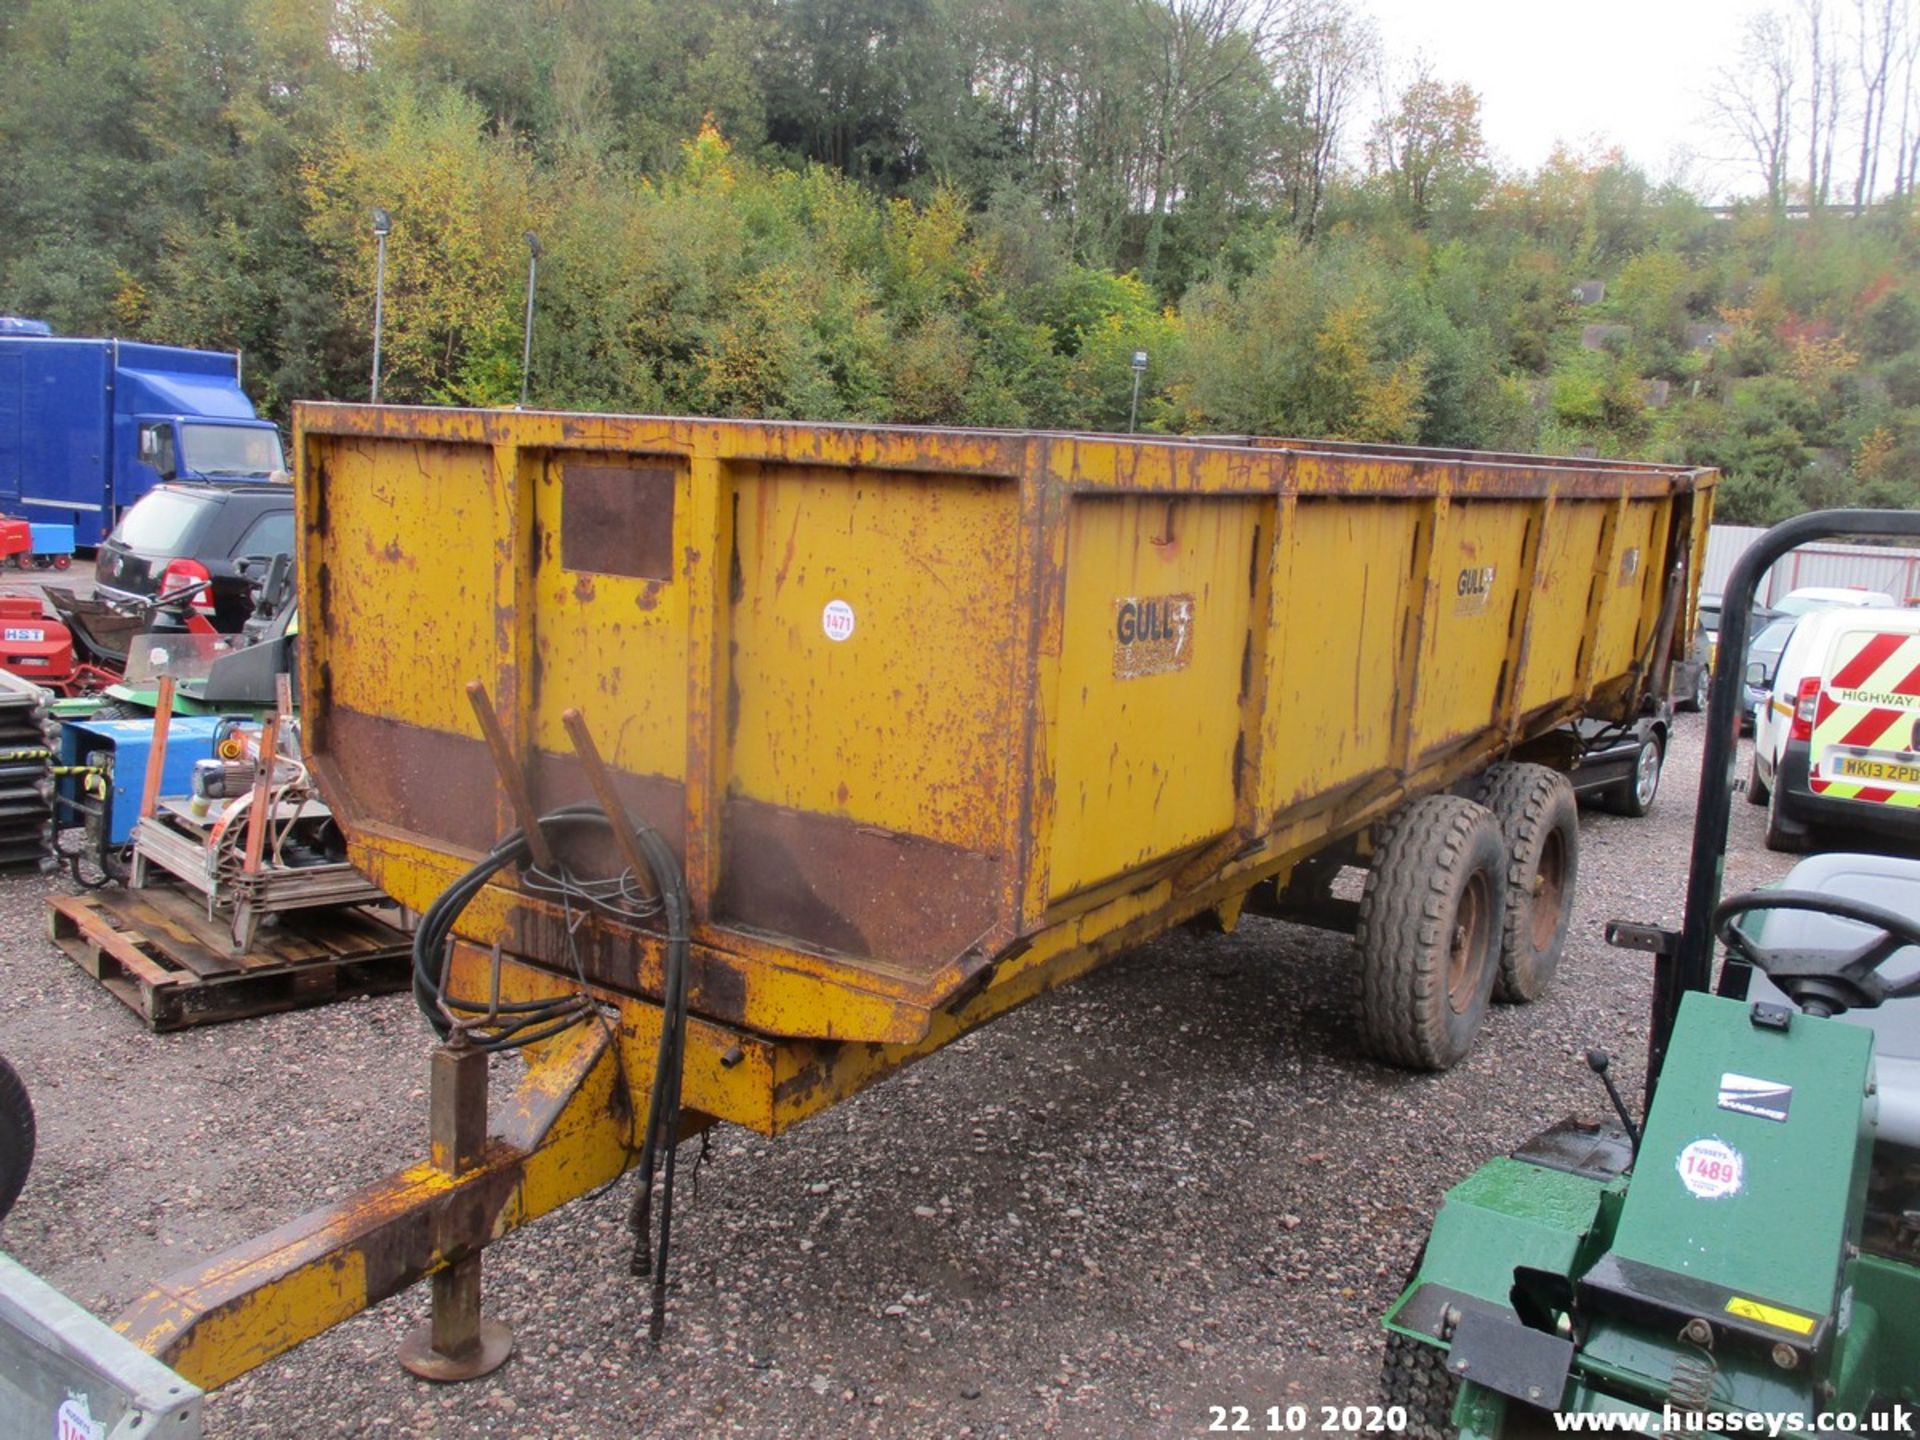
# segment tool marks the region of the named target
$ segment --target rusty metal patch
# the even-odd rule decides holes
[[[313,755],[332,809],[350,835],[362,821],[381,823],[427,837],[457,851],[484,852],[499,838],[497,788],[485,742],[334,705],[328,712],[324,748]]]
[[[1120,597],[1115,600],[1113,677],[1124,680],[1184,670],[1191,663],[1195,604],[1191,594],[1148,597]]]
[[[608,465],[569,460],[561,468],[561,535],[562,565],[572,570],[664,581],[673,579],[673,529],[677,474],[672,467],[653,465]]]
[[[808,948],[856,958],[883,960],[894,968],[928,974],[950,962],[987,930],[999,916],[999,873],[996,859],[922,837],[889,831],[832,816],[792,810],[736,796],[724,805],[722,875],[714,903],[716,923],[780,937]]]
[[[1460,570],[1456,582],[1455,614],[1464,616],[1479,615],[1489,608],[1495,587],[1497,566],[1467,566]]]

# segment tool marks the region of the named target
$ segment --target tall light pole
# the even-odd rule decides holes
[[[538,261],[542,252],[537,235],[531,230],[523,235],[529,250],[529,271],[524,326],[522,378],[520,401],[521,409],[527,404],[530,375],[531,343]]]
[[[1133,379],[1128,433],[1132,434],[1136,431],[1138,403],[1141,382],[1148,365],[1148,353],[1143,350],[1137,350],[1133,353],[1131,364]]]
[[[387,239],[391,226],[390,212],[376,206],[372,211],[372,224],[377,246],[376,277],[376,300],[373,327],[373,347],[370,403],[379,403],[381,369],[381,349],[385,258]]]

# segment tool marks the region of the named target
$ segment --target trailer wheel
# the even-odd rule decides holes
[[[1388,1333],[1380,1383],[1386,1405],[1405,1407],[1408,1440],[1453,1440],[1458,1433],[1451,1419],[1460,1381],[1446,1369],[1445,1353],[1436,1346],[1418,1341],[1396,1332]]]
[[[1465,1056],[1483,1020],[1498,971],[1507,864],[1499,821],[1483,805],[1456,796],[1435,794],[1405,805],[1379,826],[1355,930],[1359,962],[1359,1027],[1363,1044],[1376,1058],[1413,1069],[1443,1071]]]
[[[1569,926],[1578,871],[1579,831],[1577,803],[1570,782],[1559,772],[1538,764],[1502,763],[1489,768],[1482,781],[1479,797],[1501,824],[1508,856],[1506,899],[1495,999],[1509,1003],[1529,1003],[1544,993],[1561,959]]]
[[[15,1203],[25,1183],[35,1151],[36,1129],[34,1114],[25,1086],[9,1063],[0,1057],[0,1219],[4,1219]]]

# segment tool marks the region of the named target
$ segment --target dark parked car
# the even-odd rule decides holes
[[[1648,815],[1658,793],[1671,724],[1671,707],[1662,707],[1658,713],[1647,715],[1626,726],[1598,720],[1583,720],[1573,727],[1581,748],[1569,777],[1579,798],[1594,800],[1618,814],[1636,818]]]
[[[1699,623],[1707,632],[1709,665],[1717,664],[1719,634],[1721,622],[1722,594],[1715,592],[1702,592],[1698,600]],[[1757,635],[1770,622],[1780,617],[1783,612],[1757,604],[1750,612],[1748,632],[1749,639]]]
[[[1672,663],[1669,693],[1676,709],[1699,712],[1706,708],[1711,676],[1711,655],[1713,640],[1703,612],[1697,620],[1691,641]]]
[[[211,581],[210,589],[194,601],[222,632],[239,632],[251,609],[250,584],[238,565],[243,559],[293,553],[295,531],[293,491],[285,484],[218,485],[197,483],[161,485],[133,504],[98,551],[95,591],[104,599],[149,599],[199,581]]]

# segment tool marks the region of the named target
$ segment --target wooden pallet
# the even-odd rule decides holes
[[[161,1032],[322,1004],[354,995],[389,993],[406,987],[410,977],[410,936],[383,918],[363,908],[300,912],[261,932],[251,951],[235,957],[229,953],[230,935],[225,920],[208,920],[201,896],[163,886],[134,892],[111,888],[83,895],[60,895],[50,899],[50,932],[54,943],[145,1020],[151,1030]]]

